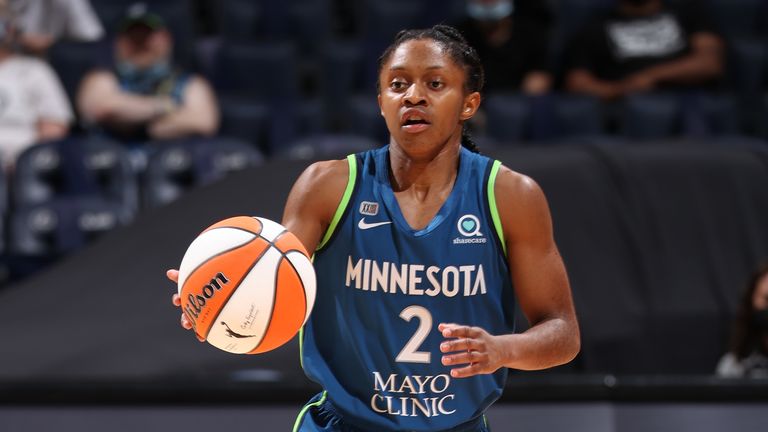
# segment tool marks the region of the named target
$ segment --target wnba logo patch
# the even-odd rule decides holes
[[[487,240],[480,230],[481,228],[480,221],[477,216],[471,214],[467,214],[460,217],[457,222],[457,229],[459,233],[463,238],[454,238],[452,242],[454,244],[471,244],[486,243]]]
[[[371,216],[377,216],[379,208],[379,204],[375,202],[362,201],[359,210],[360,214]]]

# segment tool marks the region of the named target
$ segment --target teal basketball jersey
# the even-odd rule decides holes
[[[350,178],[341,203],[327,232],[314,256],[318,291],[312,314],[302,333],[302,365],[307,375],[326,390],[326,396],[347,423],[363,430],[390,431],[425,431],[444,430],[479,421],[485,411],[501,394],[507,375],[505,367],[493,374],[466,378],[451,378],[450,367],[442,366],[439,345],[445,340],[437,329],[438,323],[455,323],[481,327],[492,334],[511,333],[514,329],[514,298],[494,194],[494,184],[500,163],[461,147],[458,171],[452,191],[436,215],[424,229],[414,230],[405,220],[392,189],[389,174],[389,146],[349,156]]]

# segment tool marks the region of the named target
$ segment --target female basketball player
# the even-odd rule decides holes
[[[312,315],[302,333],[302,364],[307,375],[326,389],[302,409],[294,431],[488,431],[483,412],[501,395],[508,368],[530,370],[550,367],[571,361],[579,350],[579,333],[565,269],[553,239],[550,215],[543,193],[534,181],[472,151],[473,145],[463,133],[463,124],[479,110],[484,73],[477,55],[454,28],[440,25],[427,30],[402,31],[380,59],[378,101],[391,136],[388,146],[339,160],[315,163],[299,177],[288,198],[282,223],[314,253],[319,291]],[[531,325],[527,331],[514,335],[514,304],[516,299]],[[177,274],[173,269],[168,275],[173,281]],[[191,327],[182,315],[182,326]]]

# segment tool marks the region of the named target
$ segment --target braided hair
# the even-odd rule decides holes
[[[380,74],[384,66],[390,59],[395,50],[403,43],[411,40],[430,39],[438,43],[451,57],[453,61],[464,69],[466,77],[464,84],[464,90],[468,93],[481,92],[484,84],[484,70],[478,54],[475,49],[468,44],[466,40],[458,30],[448,25],[439,24],[427,29],[421,29],[403,30],[397,33],[391,45],[386,48],[378,60],[378,73]],[[478,148],[472,139],[467,128],[462,128],[461,144],[472,152],[479,152]],[[377,92],[381,91],[380,84],[377,79]]]

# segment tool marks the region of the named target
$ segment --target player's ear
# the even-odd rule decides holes
[[[473,117],[479,108],[481,101],[481,96],[479,92],[472,92],[465,97],[461,113],[460,114],[460,119],[464,121],[469,119]]]
[[[381,93],[377,94],[377,102],[380,109],[380,114],[383,118],[384,117],[384,113],[382,108]]]

